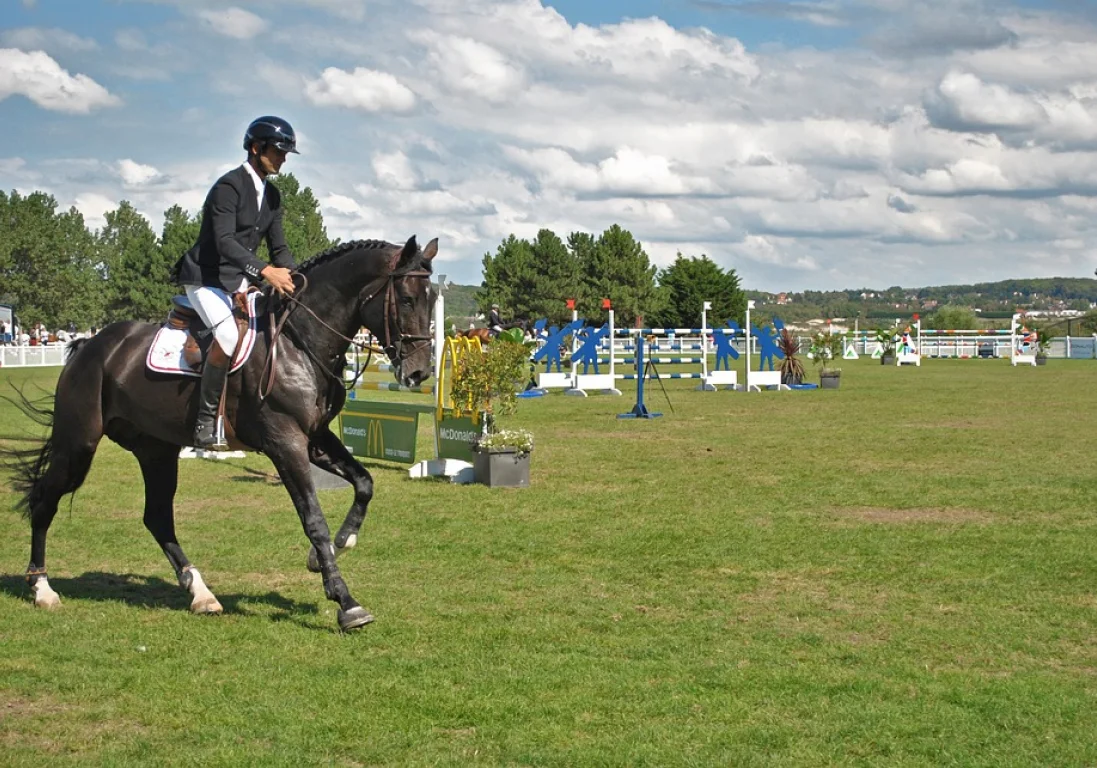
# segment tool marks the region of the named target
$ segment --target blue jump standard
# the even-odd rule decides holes
[[[622,414],[618,414],[617,419],[651,419],[661,417],[662,413],[653,413],[648,410],[644,403],[644,382],[647,377],[641,375],[637,380],[638,385],[637,390],[637,402],[633,409],[628,413]],[[636,348],[636,367],[638,371],[644,371],[644,341],[642,336],[638,336]]]

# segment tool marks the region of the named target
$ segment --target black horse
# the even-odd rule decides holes
[[[321,572],[326,596],[339,604],[338,623],[344,631],[369,623],[373,617],[353,599],[336,565],[336,551],[354,546],[373,494],[372,477],[350,454],[328,425],[344,405],[343,367],[352,337],[362,325],[383,342],[399,383],[415,387],[432,374],[430,324],[434,294],[430,280],[437,239],[420,251],[413,236],[404,246],[374,241],[351,242],[322,253],[299,267],[305,287],[292,302],[269,294],[282,331],[274,340],[274,383],[270,386],[270,333],[258,339],[247,364],[229,378],[226,413],[238,444],[269,456],[291,497],[311,545],[309,569]],[[110,324],[93,338],[70,343],[68,360],[58,382],[52,410],[37,410],[51,429],[41,448],[22,452],[15,484],[32,530],[31,557],[26,576],[37,606],[55,608],[61,601],[47,581],[45,550],[47,532],[63,496],[75,492],[84,480],[103,434],[137,456],[145,484],[144,523],[165,553],[182,586],[193,594],[192,613],[220,613],[223,608],[187,559],[175,536],[173,500],[176,492],[180,447],[189,444],[197,409],[196,379],[151,373],[145,366],[146,353],[158,326],[134,321]],[[311,479],[310,462],[351,482],[355,489],[354,501],[333,543]]]

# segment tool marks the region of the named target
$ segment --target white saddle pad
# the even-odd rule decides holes
[[[186,330],[172,328],[166,323],[157,332],[147,353],[146,366],[151,371],[162,374],[173,374],[200,377],[202,372],[193,368],[183,358],[183,348],[188,334]],[[254,346],[257,333],[257,320],[255,306],[259,293],[254,291],[248,295],[249,318],[248,327],[241,344],[239,352],[230,369],[230,373],[237,370],[246,363]]]

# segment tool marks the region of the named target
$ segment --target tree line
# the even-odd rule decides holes
[[[176,205],[166,210],[160,233],[126,200],[106,214],[103,228],[91,230],[76,207],[61,211],[54,197],[40,190],[25,195],[13,190],[0,196],[0,303],[11,304],[24,329],[42,322],[49,330],[100,327],[117,320],[160,321],[166,314],[172,296],[179,292],[170,275],[179,257],[196,242],[201,225],[201,211],[191,213]],[[566,301],[573,298],[582,317],[595,321],[603,316],[602,301],[609,298],[621,326],[636,322],[663,327],[695,327],[700,324],[702,300],[713,302],[710,322],[743,321],[746,299],[735,270],[724,270],[706,256],[687,257],[679,253],[673,264],[659,271],[631,233],[615,224],[599,235],[575,231],[564,240],[546,228],[530,241],[512,235],[483,257],[483,280],[476,294],[477,305],[486,314],[495,302],[509,318],[548,318],[555,324],[572,319]],[[283,197],[285,235],[292,252],[300,262],[337,243],[328,237],[317,199],[309,187],[302,188],[293,174],[285,174],[276,181]]]
[[[699,327],[703,301],[712,301],[709,324],[733,320],[743,323],[747,300],[734,269],[725,270],[706,256],[688,257],[679,253],[672,264],[661,270],[652,264],[646,252],[630,232],[615,224],[599,235],[574,231],[564,240],[550,229],[542,229],[531,241],[512,235],[503,241],[494,253],[483,254],[483,281],[476,297],[479,308],[486,315],[493,303],[499,303],[504,319],[527,320],[546,318],[553,324],[564,324],[572,319],[566,301],[574,298],[580,317],[595,322],[603,316],[603,300],[609,299],[615,312],[615,322],[622,327],[639,322],[651,327]]]
[[[171,297],[180,292],[170,273],[180,256],[196,242],[201,224],[201,211],[192,214],[175,205],[165,211],[162,230],[158,235],[147,220],[127,200],[106,214],[104,227],[91,231],[76,207],[60,211],[54,196],[38,191],[27,194],[0,192],[0,303],[11,304],[24,329],[42,322],[49,330],[100,327],[118,320],[158,321],[166,316]],[[317,200],[309,187],[302,188],[292,173],[280,176],[277,183],[283,197],[285,235],[292,252],[299,261],[336,244],[327,235]]]

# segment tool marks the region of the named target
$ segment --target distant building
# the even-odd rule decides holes
[[[782,293],[777,294],[776,301],[777,305],[786,305],[790,303],[787,293],[782,292]]]

